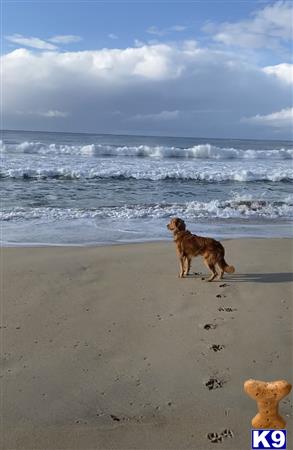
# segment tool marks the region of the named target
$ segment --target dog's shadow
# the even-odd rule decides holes
[[[277,273],[273,273],[242,273],[226,276],[221,280],[214,280],[213,283],[217,282],[218,283],[225,283],[229,284],[231,282],[246,282],[269,283],[284,283],[293,281],[293,272],[285,272]],[[204,278],[205,280],[209,277],[205,274],[199,273],[190,273],[186,278]]]
[[[293,280],[293,273],[291,272],[283,272],[279,273],[273,272],[275,273],[252,273],[236,274],[229,278],[229,281],[238,282],[247,282],[268,283],[281,283],[292,282]],[[227,280],[228,282],[228,277]]]

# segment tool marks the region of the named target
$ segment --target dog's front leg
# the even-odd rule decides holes
[[[187,275],[189,274],[191,266],[191,259],[190,257],[186,257],[187,269],[185,273]]]
[[[185,260],[184,256],[180,256],[179,259],[180,264],[180,268],[179,277],[182,278],[184,277],[184,271],[185,263],[184,265]]]

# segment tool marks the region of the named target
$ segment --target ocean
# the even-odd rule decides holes
[[[292,163],[293,151],[293,142],[283,141],[127,136],[92,134],[13,131],[2,131],[0,180],[1,186],[1,245],[89,245],[164,240],[171,238],[166,226],[171,217],[178,216],[185,220],[189,229],[196,234],[224,238],[247,237],[292,237],[293,197],[292,193],[293,171]]]

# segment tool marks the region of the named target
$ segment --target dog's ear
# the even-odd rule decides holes
[[[175,221],[176,228],[180,231],[185,231],[186,228],[185,223],[182,219],[178,218],[176,218]]]

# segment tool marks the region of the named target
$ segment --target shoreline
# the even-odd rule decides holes
[[[243,391],[243,381],[252,378],[269,381],[281,378],[293,382],[292,331],[292,298],[293,239],[239,239],[225,240],[226,260],[237,268],[235,274],[227,275],[219,282],[207,283],[201,279],[209,275],[200,258],[193,259],[192,270],[201,273],[179,280],[175,246],[172,241],[87,247],[1,247],[3,292],[1,334],[2,340],[2,368],[0,381],[3,394],[2,434],[0,441],[5,449],[29,450],[36,449],[56,450],[115,449],[149,450],[153,448],[171,450],[196,448],[200,450],[214,449],[215,444],[208,439],[207,434],[229,432],[219,445],[223,449],[244,449],[250,446],[250,422],[256,411],[256,404]],[[293,403],[291,394],[280,403],[280,412],[287,422],[288,449],[292,441]]]
[[[145,240],[135,240],[120,242],[106,242],[86,244],[78,244],[50,243],[6,243],[0,242],[0,249],[9,248],[28,248],[63,248],[91,248],[129,246],[136,245],[159,244],[163,244],[173,242],[172,237],[171,239]],[[240,237],[236,236],[234,237],[216,238],[217,241],[223,242],[249,240],[271,240],[269,239],[278,240],[292,240],[293,236],[282,236],[278,237],[272,236],[265,236],[257,237],[248,236],[246,237],[242,236]]]

